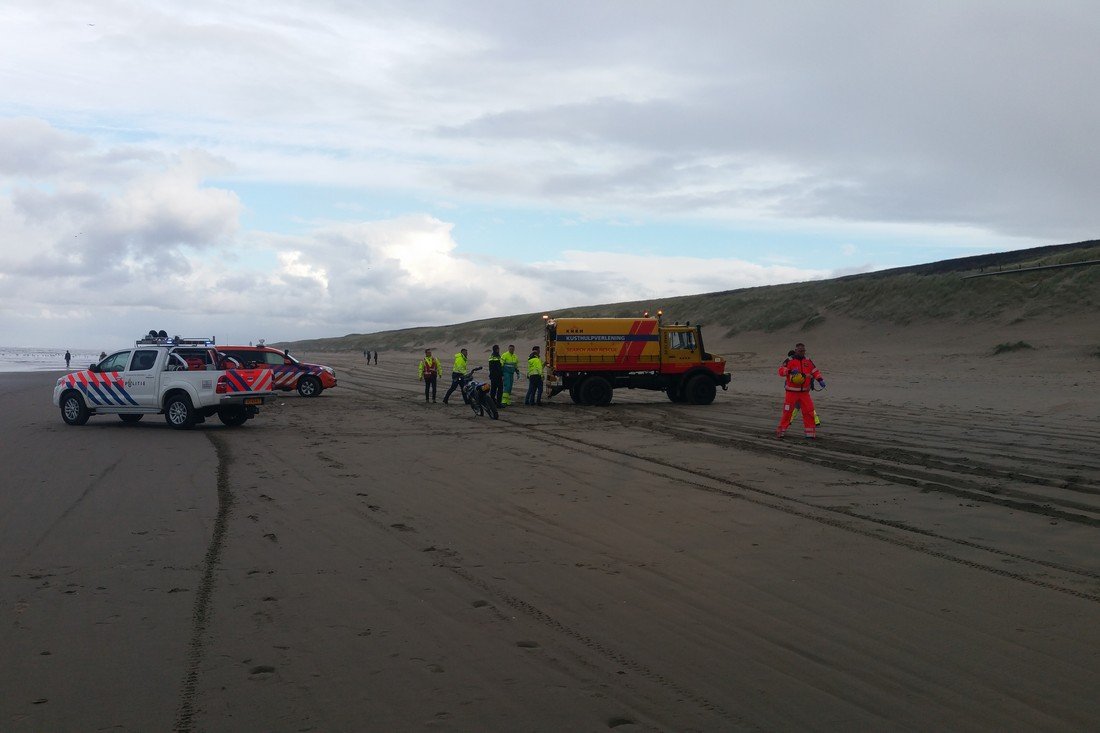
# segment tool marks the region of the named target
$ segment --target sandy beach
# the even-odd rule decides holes
[[[101,415],[82,427],[67,427],[49,401],[55,374],[0,374],[0,441],[4,471],[0,500],[0,597],[6,616],[0,636],[0,730],[391,731],[1090,730],[1100,722],[1100,412],[1084,344],[1040,332],[1026,336],[1037,349],[994,358],[974,336],[909,333],[854,335],[842,350],[809,347],[830,383],[817,397],[822,440],[774,439],[781,390],[773,369],[791,338],[761,335],[709,345],[729,358],[734,383],[710,406],[675,405],[659,393],[619,391],[609,408],[582,408],[559,396],[542,408],[511,407],[493,422],[458,404],[425,404],[415,376],[416,353],[381,352],[378,367],[353,354],[302,355],[337,368],[340,385],[311,401],[290,392],[241,429],[209,422],[189,432],[172,431],[159,416],[131,426]],[[821,332],[816,343],[839,343],[839,335]]]

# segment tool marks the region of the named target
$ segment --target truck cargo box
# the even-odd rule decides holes
[[[593,371],[657,371],[660,367],[660,343],[659,324],[657,318],[561,318],[556,320],[556,335],[550,343],[553,353],[547,355],[555,369]]]

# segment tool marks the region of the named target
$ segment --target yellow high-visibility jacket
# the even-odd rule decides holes
[[[418,366],[418,378],[423,379],[426,372],[431,376],[437,375],[441,369],[441,365],[438,359],[433,355],[430,360],[426,357],[421,359]]]

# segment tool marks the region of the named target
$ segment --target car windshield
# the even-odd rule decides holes
[[[130,359],[131,351],[127,350],[113,354],[102,361],[99,365],[99,371],[107,372],[124,371],[126,368]]]

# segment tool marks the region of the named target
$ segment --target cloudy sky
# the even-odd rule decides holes
[[[827,277],[979,253],[1096,238],[1100,232],[1100,94],[1100,6],[1090,1],[807,2],[594,0],[421,2],[361,0],[5,0],[0,6],[0,346],[119,347],[150,328],[233,341],[300,339],[547,310],[572,305],[661,297]]]

